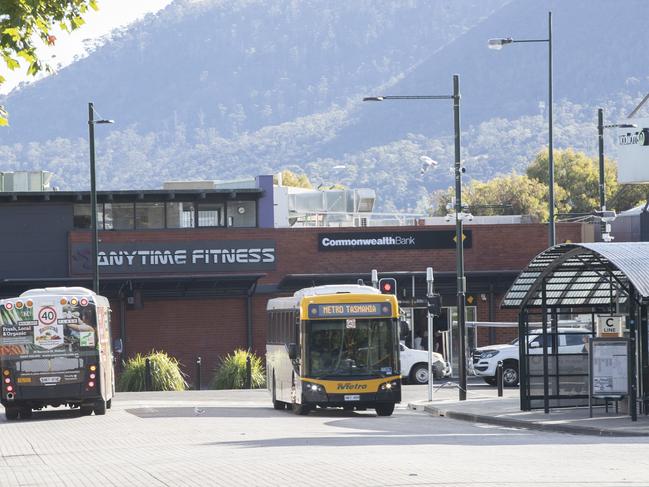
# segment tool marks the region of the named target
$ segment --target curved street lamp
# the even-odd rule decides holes
[[[549,136],[548,140],[549,152],[549,248],[556,244],[555,229],[554,179],[553,140],[553,120],[552,59],[552,13],[548,12],[548,39],[514,39],[510,37],[506,38],[497,38],[488,40],[488,48],[496,50],[500,50],[506,45],[516,43],[538,43],[543,42],[548,43],[548,93],[549,105],[548,128]]]
[[[461,175],[464,171],[461,163],[460,140],[460,102],[459,75],[455,74],[453,78],[453,95],[394,96],[376,96],[364,97],[362,101],[407,100],[453,100],[455,162],[454,166],[455,182],[455,205],[456,237],[456,261],[459,346],[460,353],[459,362],[459,400],[466,400],[466,316],[465,301],[466,283],[464,274],[463,249],[463,235],[462,224],[464,215],[461,197],[462,187]],[[432,350],[432,333],[429,333],[429,355]]]
[[[94,128],[95,124],[113,124],[114,120],[104,119],[99,119],[95,120],[94,115],[95,115],[94,106],[91,101],[88,105],[89,146],[90,150],[90,172],[91,194],[91,212],[92,240],[92,258],[93,280],[93,291],[99,295],[99,279],[98,256],[98,229],[97,206],[96,181],[95,164],[95,151]]]

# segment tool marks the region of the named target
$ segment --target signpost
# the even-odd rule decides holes
[[[597,315],[597,337],[622,337],[625,329],[626,320],[624,315]]]

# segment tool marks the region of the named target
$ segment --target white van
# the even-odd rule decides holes
[[[471,363],[469,369],[475,375],[483,378],[485,382],[491,385],[496,385],[496,369],[498,362],[503,361],[503,386],[508,387],[516,386],[519,382],[519,348],[518,337],[508,344],[492,345],[477,348],[473,351]],[[586,340],[592,333],[589,329],[576,327],[574,328],[558,328],[558,353],[580,353],[585,352],[584,336]],[[543,340],[542,330],[532,330],[528,338],[528,346],[529,354],[543,354],[542,346]]]

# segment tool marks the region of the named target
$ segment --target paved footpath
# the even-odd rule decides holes
[[[542,410],[537,410],[524,412],[520,410],[519,389],[505,389],[503,397],[497,397],[496,389],[482,387],[475,381],[471,382],[466,401],[460,401],[456,392],[457,386],[449,382],[447,387],[442,386],[434,392],[432,401],[428,401],[428,393],[424,399],[415,399],[408,402],[412,409],[425,411],[435,416],[443,416],[449,418],[508,427],[586,435],[622,437],[629,436],[649,436],[649,415],[638,414],[637,421],[633,422],[628,414],[616,413],[614,405],[609,405],[608,411],[603,407],[595,407],[591,418],[588,408],[561,408],[553,409],[547,414]]]
[[[378,417],[372,412],[318,411],[305,417],[271,409],[267,391],[202,391],[178,393],[141,393],[119,394],[106,416],[83,416],[65,409],[36,412],[32,420],[9,422],[0,419],[0,486],[256,486],[293,485],[316,486],[471,486],[634,486],[649,486],[649,438],[602,438],[531,431],[452,420],[409,409],[406,404],[426,400],[426,386],[407,386],[404,390],[404,402],[391,417]],[[436,400],[451,400],[457,390],[447,386],[436,393]],[[492,396],[494,391],[485,389],[472,395]]]

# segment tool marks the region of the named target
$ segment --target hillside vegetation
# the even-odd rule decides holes
[[[378,190],[378,210],[429,211],[431,191],[447,188],[453,181],[448,169],[453,163],[452,112],[450,101],[362,103],[362,96],[378,94],[451,94],[451,74],[460,73],[462,97],[462,154],[469,179],[483,180],[515,170],[521,174],[547,144],[547,45],[512,45],[497,53],[486,49],[487,38],[505,36],[536,38],[547,35],[547,10],[553,9],[555,48],[555,148],[573,148],[593,156],[597,151],[596,108],[604,106],[607,122],[623,119],[646,93],[649,70],[641,56],[628,56],[629,44],[642,53],[649,47],[643,21],[649,16],[649,2],[628,0],[624,10],[605,0],[542,1],[530,0],[454,0],[422,1],[359,0],[354,2],[251,0],[176,1],[159,14],[113,36],[84,58],[51,77],[17,90],[0,100],[11,112],[11,127],[0,131],[0,171],[45,169],[57,174],[54,184],[62,189],[88,189],[87,102],[93,101],[100,115],[117,120],[115,125],[97,127],[98,188],[103,189],[159,188],[164,180],[193,179],[227,179],[299,168],[313,180],[337,181],[351,187],[370,187]],[[419,156],[427,155],[441,163],[421,178]],[[612,131],[606,133],[606,155],[616,157]]]

